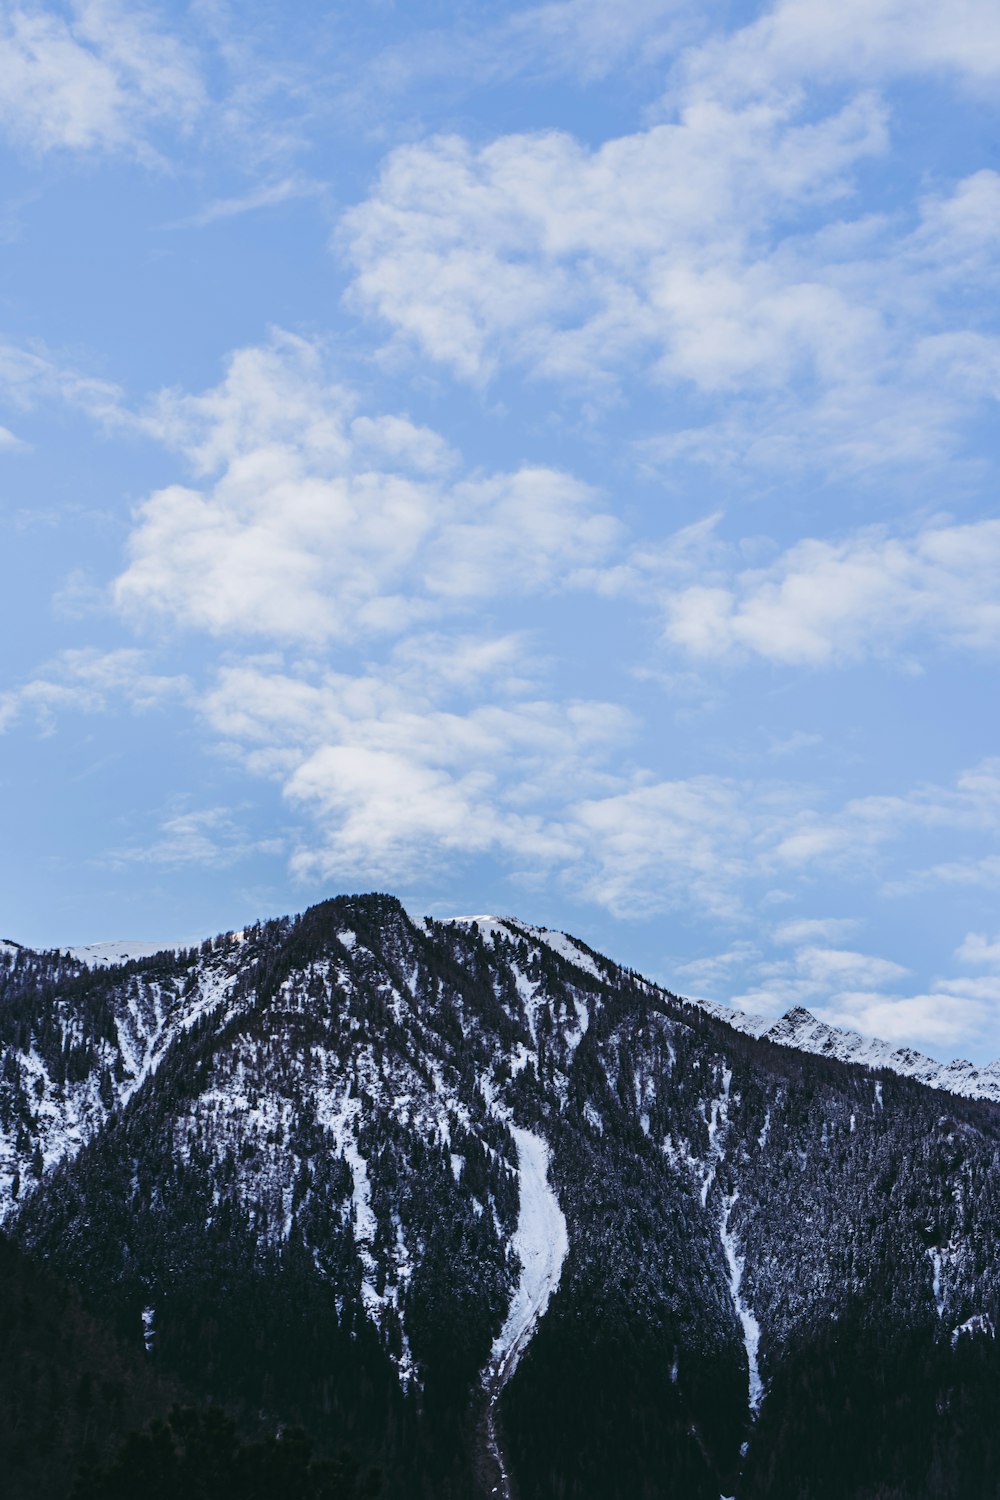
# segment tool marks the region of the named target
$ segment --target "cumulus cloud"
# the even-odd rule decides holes
[[[909,536],[892,535],[884,528],[867,528],[840,540],[809,538],[791,546],[766,567],[745,569],[728,575],[709,566],[698,583],[674,588],[663,599],[665,641],[699,659],[756,656],[794,665],[827,666],[891,652],[929,638],[957,647],[995,650],[1000,640],[1000,521],[989,519],[963,525],[931,524]]]
[[[576,804],[571,815],[587,857],[577,874],[586,895],[619,916],[643,916],[693,901],[716,917],[734,917],[742,907],[740,891],[753,869],[752,844],[758,815],[749,789],[722,778],[705,776],[682,780],[654,782]]]
[[[761,236],[777,215],[843,193],[847,168],[885,146],[883,110],[874,100],[861,97],[820,124],[796,122],[792,104],[763,104],[739,113],[714,107],[589,150],[565,134],[507,136],[477,151],[456,136],[400,148],[389,156],[372,197],[344,216],[343,243],[356,269],[354,299],[464,377],[484,380],[500,358],[552,375],[588,376],[640,355],[664,376],[691,381],[709,391],[737,388],[748,380],[772,383],[819,359],[832,365],[847,342],[878,343],[878,322],[866,308],[855,308],[835,286],[774,262]]]
[[[205,483],[198,487],[177,483],[155,493],[139,509],[129,543],[129,566],[115,583],[115,600],[134,620],[160,616],[219,635],[231,633],[317,643],[401,630],[501,592],[513,595],[566,583],[573,571],[606,556],[619,531],[588,486],[557,470],[527,467],[508,474],[449,477],[459,461],[438,435],[399,416],[356,414],[352,395],[330,377],[319,346],[279,332],[268,346],[241,350],[230,359],[223,383],[201,396],[164,392],[144,419],[146,430],[182,454]]]
[[[987,966],[1000,970],[1000,936],[990,940],[985,934],[970,932],[956,952],[956,956],[960,962],[977,966]]]
[[[378,673],[352,677],[335,673],[294,677],[268,662],[250,661],[223,669],[201,708],[213,730],[239,749],[252,769],[278,777],[291,804],[308,812],[316,834],[295,853],[294,869],[308,878],[402,875],[439,867],[444,858],[492,852],[522,867],[547,868],[573,858],[577,846],[558,809],[567,787],[599,786],[608,774],[602,762],[630,731],[628,717],[612,705],[586,702],[560,704],[515,696],[509,703],[491,701],[511,666],[510,642],[464,642],[466,657],[477,659],[480,671],[474,683],[461,671],[456,679],[443,657],[436,673],[433,650],[415,673],[411,651],[405,648]],[[455,701],[454,694],[472,686],[471,699]]]
[[[884,894],[895,897],[903,897],[938,887],[959,887],[994,889],[1000,888],[1000,856],[988,855],[941,861],[911,872],[906,876],[887,881],[882,888]]]
[[[790,818],[764,857],[770,866],[788,871],[812,868],[845,869],[874,865],[881,851],[889,842],[913,835],[943,835],[952,840],[956,834],[990,837],[1000,826],[1000,759],[989,758],[959,773],[952,786],[923,782],[900,794],[852,798],[839,810],[826,814],[810,809]]]
[[[296,854],[295,868],[303,876],[403,878],[459,857],[487,853],[526,877],[556,878],[564,887],[625,918],[687,908],[719,922],[745,923],[776,877],[798,889],[829,872],[867,880],[878,876],[893,845],[928,847],[978,839],[1000,826],[1000,764],[987,760],[960,774],[952,784],[919,784],[898,795],[863,797],[832,805],[830,795],[803,783],[705,775],[671,778],[624,767],[636,728],[629,715],[609,702],[551,700],[531,682],[530,642],[519,636],[478,637],[431,633],[405,637],[378,662],[353,675],[306,664],[292,672],[279,657],[250,658],[222,666],[199,704],[207,725],[253,772],[277,779],[289,801],[316,829]],[[886,960],[869,960],[844,944],[858,926],[851,918],[800,918],[777,925],[772,941],[796,950],[796,982],[839,987],[881,984],[903,972]]]
[[[342,219],[337,244],[354,271],[350,304],[387,325],[395,341],[480,386],[508,366],[579,387],[639,377],[725,404],[722,416],[704,409],[696,427],[665,414],[639,451],[647,461],[806,467],[819,464],[853,472],[938,459],[954,451],[970,407],[996,393],[994,287],[997,273],[999,176],[984,168],[886,215],[861,211],[855,204],[861,167],[889,151],[890,110],[875,88],[901,75],[937,73],[968,82],[993,77],[995,26],[986,0],[969,0],[967,23],[944,24],[932,5],[852,5],[846,22],[803,0],[775,7],[751,25],[687,49],[675,66],[661,121],[592,147],[565,133],[508,134],[480,146],[453,134],[406,145],[391,152],[371,193]],[[533,11],[532,25],[555,23],[567,6]],[[978,293],[980,311],[970,332],[968,299]]]

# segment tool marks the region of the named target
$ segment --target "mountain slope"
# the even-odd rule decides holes
[[[343,898],[192,950],[100,969],[22,949],[0,959],[5,1050],[0,1097],[6,1215],[22,1245],[69,1276],[136,1342],[148,1334],[155,1362],[191,1387],[251,1414],[263,1410],[386,1463],[390,1495],[551,1497],[844,1497],[993,1494],[999,1474],[996,1341],[1000,1274],[988,1249],[1000,1212],[1000,1109],[743,1030],[624,971],[573,940],[507,919],[414,920],[390,897]]]

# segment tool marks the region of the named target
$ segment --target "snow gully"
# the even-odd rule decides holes
[[[517,1228],[512,1242],[521,1264],[520,1277],[503,1327],[494,1342],[483,1380],[487,1395],[486,1442],[500,1480],[492,1492],[504,1500],[511,1500],[510,1483],[497,1433],[496,1408],[499,1397],[516,1370],[518,1364],[548,1306],[549,1300],[559,1281],[568,1246],[567,1225],[555,1192],[548,1181],[549,1149],[545,1139],[529,1130],[510,1126],[518,1152],[520,1202]]]
[[[742,1296],[741,1290],[745,1259],[738,1251],[735,1238],[729,1228],[730,1215],[739,1195],[735,1190],[729,1197],[724,1198],[720,1223],[720,1236],[730,1276],[730,1295],[741,1325],[748,1364],[748,1402],[751,1418],[756,1419],[764,1394],[764,1388],[759,1369],[759,1351],[760,1329],[759,1324],[749,1305]]]

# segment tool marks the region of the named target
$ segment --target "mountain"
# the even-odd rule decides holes
[[[754,1015],[709,1001],[694,1002],[736,1030],[797,1050],[862,1064],[871,1069],[887,1069],[902,1076],[912,1078],[933,1088],[966,1097],[1000,1101],[1000,1060],[994,1060],[980,1069],[962,1058],[943,1064],[909,1047],[894,1047],[889,1043],[828,1025],[801,1006],[792,1007],[779,1019]]]
[[[88,1307],[167,1379],[226,1406],[241,1422],[302,1423],[326,1452],[344,1442],[385,1470],[388,1500],[662,1500],[931,1500],[1000,1495],[1000,1273],[993,1247],[1000,1218],[1000,1117],[990,1070],[948,1068],[835,1031],[797,1010],[775,1025],[681,999],[565,936],[506,918],[415,919],[388,895],[342,898],[190,948],[102,964],[92,955],[0,949],[0,1212],[20,1251],[78,1288]]]

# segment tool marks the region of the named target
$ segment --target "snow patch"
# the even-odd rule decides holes
[[[555,1193],[548,1180],[549,1148],[542,1136],[512,1125],[511,1130],[518,1152],[520,1201],[518,1221],[512,1244],[521,1264],[521,1274],[504,1325],[493,1344],[486,1379],[492,1390],[493,1403],[512,1376],[539,1323],[558,1284],[568,1247],[566,1222]]]
[[[951,1337],[952,1348],[956,1347],[959,1340],[962,1336],[974,1337],[979,1336],[984,1336],[996,1339],[995,1327],[992,1320],[988,1314],[981,1313],[973,1316],[960,1325],[953,1329]]]
[[[764,1394],[764,1388],[759,1369],[759,1352],[760,1330],[759,1324],[741,1290],[745,1262],[737,1247],[736,1241],[729,1227],[731,1213],[739,1195],[735,1191],[723,1204],[720,1225],[720,1236],[730,1276],[730,1294],[741,1326],[748,1364],[748,1405],[752,1419],[757,1416]]]
[[[192,945],[163,942],[153,944],[118,940],[71,947],[58,950],[88,967],[109,967],[149,958],[163,952],[176,953]]]
[[[709,1143],[709,1159],[705,1167],[701,1190],[701,1206],[706,1207],[709,1193],[714,1182],[718,1165],[722,1155],[722,1146],[719,1134],[720,1128],[728,1124],[728,1108],[732,1073],[731,1069],[723,1067],[722,1093],[712,1101],[707,1119]]]
[[[490,940],[497,934],[508,939],[512,936],[523,936],[548,948],[562,958],[600,980],[606,979],[606,973],[578,941],[566,933],[532,925],[516,918],[483,914],[474,916],[455,916],[443,919],[447,923],[470,926],[475,923],[484,938]]]
[[[933,1247],[926,1252],[932,1263],[933,1270],[932,1279],[932,1289],[938,1318],[943,1317],[944,1303],[941,1278],[942,1268],[942,1257],[941,1252],[937,1247]]]

